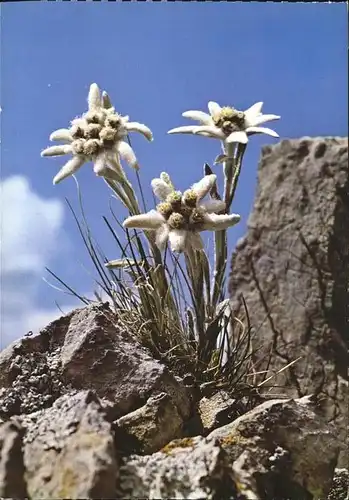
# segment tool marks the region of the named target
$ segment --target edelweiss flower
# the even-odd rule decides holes
[[[199,232],[207,230],[222,230],[234,225],[240,220],[240,216],[236,214],[216,214],[225,210],[225,203],[220,200],[211,200],[204,202],[202,200],[212,188],[216,181],[216,175],[212,174],[207,176],[183,193],[175,190],[167,174],[163,173],[160,178],[154,179],[151,184],[155,195],[160,199],[161,203],[157,205],[156,209],[144,214],[132,216],[125,220],[123,226],[127,228],[137,228],[156,231],[156,244],[162,251],[165,247],[168,240],[173,252],[184,252],[191,248],[198,250],[203,249],[203,243]]]
[[[73,120],[69,129],[58,129],[50,135],[50,141],[63,141],[64,145],[50,147],[41,152],[41,156],[56,156],[68,154],[73,154],[72,159],[68,161],[54,178],[52,183],[56,184],[74,173],[85,163],[91,160],[94,164],[94,172],[101,176],[107,176],[110,169],[122,176],[122,170],[120,164],[120,158],[126,160],[129,165],[135,169],[139,168],[135,154],[131,147],[125,140],[129,131],[136,131],[141,133],[151,142],[152,134],[149,128],[142,124],[135,122],[129,122],[129,117],[119,115],[112,106],[109,97],[105,91],[101,96],[98,85],[94,83],[90,87],[88,98],[88,111],[81,116]]]
[[[209,114],[201,111],[186,111],[181,116],[199,121],[201,126],[185,126],[172,129],[168,132],[169,134],[180,133],[191,133],[213,138],[217,138],[228,143],[238,142],[244,144],[248,143],[248,136],[257,133],[262,133],[270,135],[274,137],[280,137],[277,133],[271,129],[259,126],[260,124],[281,118],[280,116],[269,114],[265,115],[261,113],[263,102],[256,103],[244,112],[236,110],[232,107],[221,107],[216,102],[210,101],[208,104]]]

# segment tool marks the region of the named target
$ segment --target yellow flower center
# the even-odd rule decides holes
[[[176,211],[180,209],[182,201],[182,197],[181,192],[177,191],[174,191],[168,195],[166,199],[166,202],[170,204],[171,204],[173,210]]]
[[[120,116],[119,116],[115,114],[111,114],[109,117],[108,115],[105,122],[106,126],[116,129],[120,127],[121,123]]]
[[[81,127],[77,125],[73,125],[71,129],[70,130],[71,134],[74,139],[84,138],[85,134],[85,132],[82,127]]]
[[[102,129],[102,126],[98,124],[92,123],[86,127],[86,137],[90,139],[95,139],[99,138],[99,135]]]
[[[167,219],[170,217],[173,212],[172,206],[171,204],[167,202],[164,202],[157,205],[157,211],[160,213]]]
[[[100,112],[91,111],[84,114],[83,117],[89,124],[103,124],[105,120],[105,113],[101,112]]]
[[[188,223],[193,210],[193,208],[185,205],[182,205],[180,209],[180,212],[183,216]]]
[[[218,127],[228,136],[233,132],[241,130],[244,128],[245,121],[245,117],[244,113],[235,109],[231,107],[223,107],[219,113],[212,117],[215,124]]]
[[[97,154],[100,149],[101,144],[99,143],[101,142],[96,139],[88,139],[84,144],[84,148],[83,148],[85,156],[92,156],[96,154]]]
[[[223,119],[230,120],[234,118],[236,111],[235,109],[231,107],[226,106],[221,108],[220,117]]]
[[[72,142],[72,149],[75,154],[84,154],[84,148],[85,140],[83,139],[78,139]]]
[[[168,220],[168,224],[171,229],[185,229],[186,225],[186,222],[184,216],[180,213],[175,212],[173,213],[172,213]]]
[[[116,131],[116,130],[110,127],[104,127],[101,131],[99,135],[100,139],[102,140],[104,145],[109,145],[113,143],[115,141],[117,132]]]
[[[192,211],[189,222],[191,227],[191,229],[195,229],[195,227],[201,225],[204,221],[204,214],[205,214],[204,210],[203,210],[199,208],[196,208]],[[197,230],[199,228],[197,227],[196,227]]]
[[[73,141],[73,152],[76,154],[85,154],[90,156],[95,154],[99,151],[101,147],[110,148],[118,141],[122,139],[127,135],[127,131],[124,126],[125,119],[116,113],[113,107],[109,110],[103,109],[96,111],[89,111],[85,113],[79,118],[74,119],[70,130],[73,139],[79,140],[83,140],[83,144]],[[86,140],[89,140],[86,146]]]
[[[193,189],[189,189],[185,191],[183,195],[183,203],[189,207],[196,207],[197,199],[197,195]]]

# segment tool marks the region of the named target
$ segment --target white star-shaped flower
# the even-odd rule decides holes
[[[183,133],[195,134],[219,139],[228,143],[239,143],[246,144],[248,141],[248,136],[257,133],[263,133],[275,137],[280,137],[277,133],[271,129],[259,126],[266,122],[279,119],[281,116],[270,114],[262,115],[262,111],[263,102],[256,103],[243,112],[230,107],[222,107],[215,102],[211,101],[208,104],[209,114],[201,111],[195,111],[193,110],[184,112],[181,116],[199,121],[201,125],[184,126],[171,129],[168,134]]]
[[[160,251],[164,249],[168,240],[172,251],[180,253],[190,249],[203,250],[203,243],[199,232],[207,230],[219,231],[239,223],[240,218],[239,214],[221,214],[217,213],[225,210],[225,202],[217,200],[202,201],[216,183],[216,175],[212,174],[206,176],[183,193],[175,190],[167,174],[163,173],[160,178],[153,179],[152,184],[153,192],[161,201],[156,210],[152,210],[147,213],[128,217],[122,225],[126,228],[136,228],[156,231],[156,243]]]
[[[88,98],[88,111],[81,116],[73,120],[69,129],[60,129],[53,132],[50,136],[50,141],[60,141],[64,144],[47,148],[41,152],[41,156],[56,156],[72,154],[72,158],[65,164],[54,178],[52,183],[56,184],[77,171],[85,163],[90,161],[94,162],[94,171],[97,175],[107,177],[112,172],[122,177],[123,173],[120,163],[120,159],[124,160],[132,167],[138,170],[139,166],[134,151],[126,140],[128,132],[135,131],[142,133],[148,140],[152,141],[152,133],[149,128],[142,124],[135,122],[129,122],[129,117],[119,115],[111,104],[109,97],[106,92],[101,95],[98,85],[94,83],[90,87]]]

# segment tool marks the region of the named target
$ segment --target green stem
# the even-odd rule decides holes
[[[234,197],[241,169],[242,161],[246,146],[243,144],[226,144],[222,143],[223,153],[229,158],[224,164],[223,168],[225,180],[224,185],[224,199],[226,206],[225,212],[230,213],[230,208]],[[211,304],[211,310],[214,311],[219,301],[224,300],[224,292],[222,288],[227,265],[227,237],[226,230],[215,232],[214,252],[215,256],[214,273],[214,281]]]
[[[236,164],[235,167],[233,174],[228,202],[228,209],[230,209],[232,203],[234,198],[241,170],[242,163],[244,155],[246,149],[246,145],[244,144],[239,144],[237,150]]]
[[[229,213],[229,199],[231,188],[233,178],[235,170],[235,158],[236,148],[235,144],[230,144],[224,145],[222,145],[224,153],[229,159],[224,163],[223,167],[225,180],[224,187],[224,200],[226,204],[226,213]]]
[[[170,310],[175,324],[180,325],[180,318],[167,278],[165,270],[163,265],[161,253],[157,246],[156,246],[154,233],[144,231],[146,237],[148,241],[151,253],[154,260],[154,266],[157,271],[157,283],[158,287],[157,292],[161,300],[162,304],[167,305],[169,310]],[[128,209],[131,215],[137,215],[141,213],[137,199],[132,185],[125,175],[117,180],[104,179],[120,200]],[[144,206],[145,202],[142,191],[141,194]],[[138,182],[140,178],[137,176]]]
[[[198,252],[189,247],[185,255],[186,265],[195,303],[193,304],[195,312],[197,332],[199,337],[199,345],[203,342],[205,331],[205,309],[204,286],[204,272],[200,258],[200,256]]]
[[[211,305],[211,310],[215,311],[218,301],[225,297],[222,288],[227,262],[227,239],[226,230],[216,231],[214,237],[214,257],[215,255],[213,286]],[[235,148],[234,144],[230,144],[226,145],[222,142],[222,148],[225,155],[229,157],[229,160],[225,161],[223,166],[224,174],[224,191],[223,198],[226,204],[225,212],[228,213],[229,209],[228,205],[230,190],[234,172],[235,163],[234,156]]]

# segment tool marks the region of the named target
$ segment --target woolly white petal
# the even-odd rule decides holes
[[[201,135],[205,134],[205,136],[219,139],[224,140],[226,136],[225,135],[223,131],[218,127],[212,125],[210,126],[196,126],[193,132],[195,134]]]
[[[154,193],[161,201],[165,201],[168,195],[173,192],[173,188],[169,185],[163,180],[159,178],[156,178],[151,181],[151,185]]]
[[[53,180],[53,184],[56,184],[60,182],[64,179],[73,174],[78,170],[79,170],[86,160],[85,157],[81,156],[75,156],[65,164],[54,178]]]
[[[59,156],[72,153],[72,149],[70,145],[60,145],[56,146],[52,146],[42,151],[41,154],[42,157],[53,156]]]
[[[225,202],[221,200],[212,199],[205,202],[200,203],[200,207],[204,209],[206,212],[211,213],[218,213],[224,210],[225,210],[226,206]]]
[[[109,167],[110,168],[122,177],[126,177],[123,169],[118,160],[118,156],[117,152],[110,151],[111,152],[107,151],[109,152],[106,152],[106,160]]]
[[[174,189],[174,187],[171,179],[168,173],[166,172],[161,172],[160,177],[160,179],[166,183],[173,191]]]
[[[202,123],[203,124],[208,125],[212,124],[212,119],[210,115],[204,112],[200,111],[192,110],[190,110],[183,113],[182,114],[183,117],[198,121]]]
[[[192,232],[188,233],[188,234],[186,246],[189,247],[190,245],[192,249],[197,250],[203,250],[204,247],[202,238],[201,237],[199,233],[195,232]]]
[[[144,214],[141,214],[129,217],[124,221],[123,226],[125,228],[138,228],[146,230],[155,230],[162,226],[165,222],[164,217],[160,213],[155,210],[152,210]]]
[[[204,137],[212,138],[216,139],[217,138],[216,136],[212,136],[210,133],[204,132],[199,132],[194,135],[196,135]]]
[[[125,124],[125,128],[129,131],[134,131],[139,132],[145,136],[149,141],[153,141],[153,135],[151,131],[146,125],[136,122],[129,122]]]
[[[226,229],[236,224],[240,221],[240,215],[236,214],[220,214],[222,215],[214,214],[210,214],[206,213],[204,216],[204,221],[203,230],[214,230],[214,231]]]
[[[245,144],[248,142],[248,138],[246,132],[244,131],[235,131],[237,132],[233,132],[226,138],[226,142],[229,143],[237,142],[240,143]]]
[[[271,114],[262,114],[258,116],[248,125],[246,126],[257,126],[263,123],[265,123],[274,120],[280,119],[280,116]]]
[[[175,229],[169,231],[168,237],[171,249],[174,252],[180,253],[184,251],[186,246],[187,241],[188,233],[186,230],[180,229],[175,230]]]
[[[83,129],[88,125],[88,124],[85,118],[78,117],[74,119],[71,122],[72,127],[79,127]]]
[[[252,123],[259,114],[260,116],[262,110],[263,102],[257,102],[245,111],[244,112],[245,118],[247,121]]]
[[[197,127],[198,126],[182,126],[170,130],[167,132],[168,134],[185,133],[190,134],[194,133],[194,132]]]
[[[98,110],[101,106],[101,97],[99,88],[97,84],[93,83],[90,87],[88,97],[88,105],[89,111],[94,111]]]
[[[212,116],[216,115],[220,113],[222,108],[221,107],[219,104],[213,101],[210,101],[208,104],[208,108],[211,116]]]
[[[123,159],[133,168],[137,170],[139,169],[139,166],[134,152],[130,145],[124,141],[120,141],[116,143],[115,148],[121,157]]]
[[[263,127],[249,127],[246,129],[246,133],[249,135],[251,135],[257,133],[261,133],[265,134],[278,138],[279,136],[276,132],[271,129]]]
[[[97,175],[101,176],[105,173],[107,166],[105,154],[101,153],[103,154],[99,154],[95,160],[94,163],[93,169],[96,174]]]
[[[70,129],[59,129],[55,131],[51,133],[51,134],[49,137],[50,141],[61,141],[72,142],[73,140],[73,138],[69,130]]]
[[[169,227],[165,224],[164,224],[157,230],[156,237],[156,244],[160,251],[162,251],[165,249],[168,239],[169,231]]]
[[[215,174],[211,174],[203,177],[199,182],[195,183],[192,187],[193,191],[196,193],[198,200],[199,201],[206,196],[213,186],[215,184],[217,177]]]

